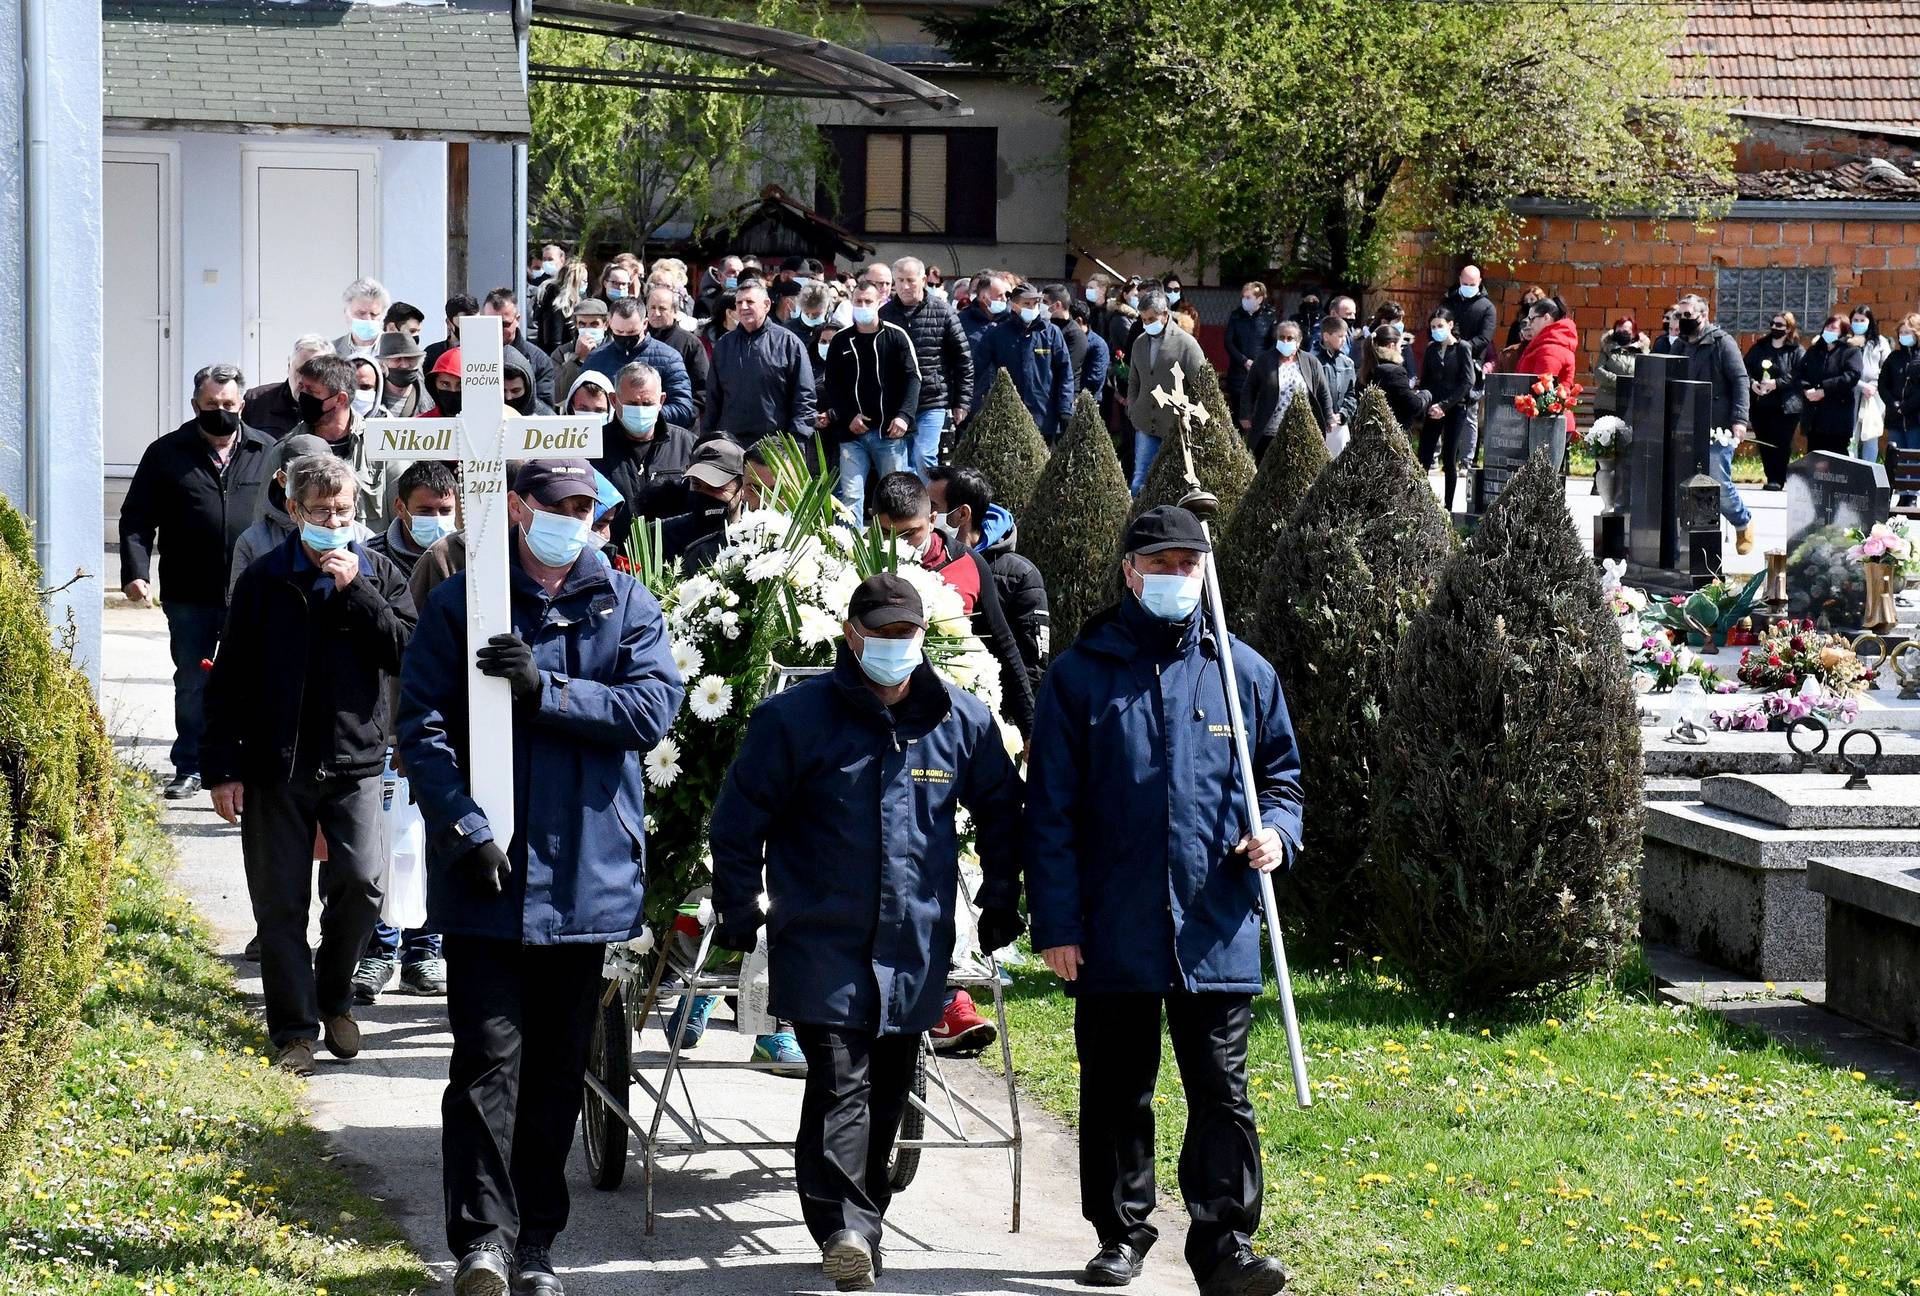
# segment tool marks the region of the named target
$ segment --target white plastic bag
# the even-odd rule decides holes
[[[769,1005],[770,995],[770,980],[767,936],[763,925],[754,949],[745,954],[739,974],[739,996],[736,1002],[737,1031],[743,1036],[758,1036],[773,1033],[776,1029]]]
[[[422,928],[427,922],[425,828],[419,808],[412,800],[408,780],[400,777],[396,782],[388,812],[388,870],[382,893],[380,912],[382,920],[403,932]]]

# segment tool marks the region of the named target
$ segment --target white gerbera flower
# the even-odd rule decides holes
[[[781,578],[787,571],[790,556],[785,550],[773,549],[754,557],[745,565],[745,576],[751,581],[758,583]]]
[[[731,709],[733,690],[725,678],[717,674],[709,674],[700,679],[694,686],[688,698],[688,705],[696,717],[704,721],[713,722],[725,716]]]
[[[676,781],[682,771],[679,761],[680,753],[679,745],[671,738],[664,738],[645,757],[645,774],[649,784],[656,789],[664,789]]]
[[[802,643],[808,646],[830,642],[840,634],[840,622],[825,610],[812,604],[801,604],[799,608],[799,633]]]
[[[704,658],[699,649],[691,643],[678,639],[672,646],[672,655],[675,666],[683,681],[690,680],[699,674],[704,664]]]

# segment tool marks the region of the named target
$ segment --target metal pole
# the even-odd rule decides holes
[[[53,236],[49,183],[50,138],[48,0],[25,0],[21,10],[26,153],[25,269],[26,307],[24,325],[26,372],[25,444],[27,465],[26,504],[33,525],[35,553],[44,580],[52,578],[53,500],[52,280],[51,267]]]

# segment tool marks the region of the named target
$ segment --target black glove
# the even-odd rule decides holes
[[[758,924],[721,922],[715,928],[714,943],[719,949],[742,953],[751,952],[757,945]]]
[[[529,702],[538,698],[541,688],[541,673],[534,663],[531,647],[513,634],[499,634],[491,637],[477,653],[477,663],[483,674],[507,680],[515,702]]]
[[[496,842],[490,841],[473,848],[456,861],[456,867],[481,890],[495,896],[502,893],[505,881],[511,872],[511,864],[507,855]]]
[[[978,937],[983,952],[992,953],[1010,945],[1026,931],[1027,924],[1014,907],[987,907],[980,911],[977,924]]]

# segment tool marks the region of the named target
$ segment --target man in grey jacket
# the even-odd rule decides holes
[[[1173,389],[1172,370],[1177,364],[1189,389],[1200,366],[1208,363],[1198,342],[1172,321],[1166,293],[1155,290],[1142,295],[1140,308],[1141,334],[1132,351],[1126,407],[1135,432],[1135,454],[1131,490],[1136,497],[1144,487],[1150,467],[1161,448],[1162,439],[1178,427],[1178,415],[1151,397],[1156,388]]]
[[[1711,427],[1730,429],[1732,439],[1722,446],[1717,439],[1710,447],[1710,469],[1720,488],[1720,507],[1722,516],[1736,528],[1736,551],[1744,556],[1753,550],[1757,528],[1750,511],[1731,479],[1731,468],[1737,442],[1748,435],[1750,408],[1748,378],[1741,353],[1735,339],[1710,320],[1707,299],[1695,293],[1682,297],[1676,308],[1682,351],[1687,361],[1687,379],[1711,384]]]
[[[770,301],[765,284],[750,280],[737,290],[735,304],[736,327],[715,341],[708,377],[706,423],[709,430],[723,433],[746,449],[767,434],[785,432],[803,440],[814,432],[815,400],[813,371],[802,342],[792,330],[771,324]]]

